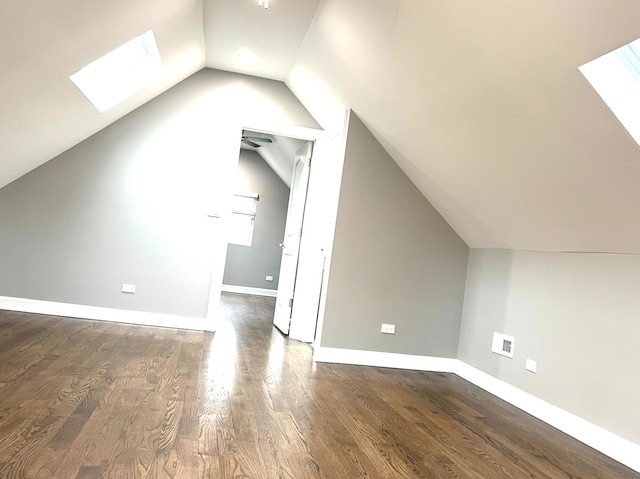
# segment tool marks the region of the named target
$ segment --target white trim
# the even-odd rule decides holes
[[[461,361],[460,361],[455,374],[541,420],[619,462],[640,473],[640,446],[575,415],[477,369]]]
[[[634,470],[640,473],[640,446],[579,417],[456,359],[409,355],[392,353],[343,349],[315,346],[313,361],[360,365],[453,373],[499,398],[526,412],[574,438]]]
[[[125,310],[101,307],[46,301],[0,296],[0,309],[22,312],[95,320],[152,326],[194,330],[213,330],[207,327],[208,322],[206,318],[189,317],[137,311]]]
[[[347,109],[337,116],[326,131],[324,139],[326,143],[337,148],[334,152],[336,160],[328,173],[329,183],[329,196],[325,196],[325,213],[328,224],[327,231],[323,245],[323,269],[316,323],[314,345],[319,346],[315,349],[321,348],[327,293],[331,272],[331,268],[337,218],[337,213],[339,204],[346,150],[347,137],[350,123],[351,110]],[[340,143],[331,143],[339,137]],[[327,204],[327,198],[331,201]]]
[[[210,129],[215,132],[219,147],[224,146],[224,152],[218,151],[218,157],[226,157],[232,160],[222,163],[222,176],[234,177],[237,169],[242,131],[247,130],[296,138],[310,141],[314,141],[322,136],[325,132],[320,128],[310,128],[275,122],[269,118],[238,123],[218,122]],[[227,242],[215,240],[226,237],[219,231],[225,231],[231,210],[231,199],[234,193],[232,189],[233,182],[225,182],[223,191],[219,189],[218,194],[222,201],[215,211],[211,211],[209,216],[217,219],[210,222],[212,230],[214,259],[209,297],[207,316],[207,330],[215,330],[220,302],[220,297],[226,260]],[[259,294],[253,292],[247,294]]]
[[[317,362],[323,362],[383,367],[418,370],[422,371],[455,372],[457,366],[458,360],[454,359],[382,352],[333,348],[320,346],[314,349],[313,360]]]
[[[242,129],[254,132],[263,133],[273,135],[284,136],[309,141],[314,141],[323,136],[325,130],[320,127],[316,128],[306,127],[289,124],[279,123],[275,123],[270,120],[265,121],[259,121],[252,123],[242,123]]]
[[[225,292],[253,295],[260,296],[273,297],[277,297],[277,290],[261,288],[248,287],[232,285],[226,285],[222,284],[222,291]]]

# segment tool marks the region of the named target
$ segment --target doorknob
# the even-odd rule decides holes
[[[282,248],[286,247],[285,246],[285,243],[283,243],[285,242],[281,243],[278,245]]]

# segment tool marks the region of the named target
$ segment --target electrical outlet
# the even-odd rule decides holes
[[[270,275],[267,275],[265,279],[266,281],[271,282],[273,281],[274,277]]]
[[[515,341],[514,337],[499,333],[494,332],[493,336],[492,347],[492,352],[502,355],[509,358],[513,358],[514,353]]]
[[[530,359],[526,359],[526,363],[525,368],[529,371],[533,373],[537,373],[537,361],[536,361]]]
[[[123,293],[134,294],[136,289],[136,286],[132,284],[122,284],[122,287],[121,292]]]
[[[395,325],[389,324],[382,324],[381,327],[381,333],[386,334],[395,334]]]

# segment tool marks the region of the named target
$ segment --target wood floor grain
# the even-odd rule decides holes
[[[388,369],[312,363],[310,346],[285,339],[271,324],[274,299],[224,293],[217,333],[202,333],[0,311],[0,479],[182,478],[186,479],[429,478],[640,479],[640,475],[453,375]]]

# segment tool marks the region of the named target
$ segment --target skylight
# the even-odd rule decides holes
[[[583,65],[579,69],[586,78],[638,144],[640,145],[640,38],[630,43]]]
[[[148,31],[122,45],[73,74],[69,78],[93,104],[100,112],[104,112],[150,84],[163,72],[163,66],[152,30]]]

